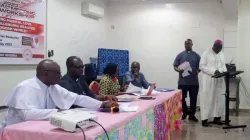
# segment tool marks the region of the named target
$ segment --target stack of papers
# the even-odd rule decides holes
[[[138,100],[135,98],[118,98],[118,102],[130,102]]]
[[[122,112],[136,112],[138,110],[138,106],[128,106],[131,104],[127,103],[119,103],[119,111]]]
[[[178,66],[178,67],[180,70],[184,70],[184,72],[182,74],[183,77],[189,76],[190,74],[191,71],[192,73],[192,69],[189,62],[185,61],[185,62]]]
[[[134,94],[132,95],[141,96],[146,96],[149,91],[150,87],[147,89],[142,88],[135,86],[131,83],[130,83],[127,90],[125,90],[127,91],[123,93],[125,93]],[[152,95],[155,95],[161,93],[161,92],[154,90],[152,91]]]
[[[138,106],[122,106],[124,107],[119,107],[119,111],[122,112],[136,112],[138,110]]]
[[[142,88],[135,86],[131,83],[130,83],[128,87],[128,88],[125,93],[141,93]]]
[[[161,92],[170,92],[176,90],[174,89],[162,88],[159,88],[155,89],[156,91]]]

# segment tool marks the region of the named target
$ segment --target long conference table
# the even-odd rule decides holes
[[[173,131],[180,130],[182,127],[181,119],[182,113],[182,100],[182,92],[178,90],[176,91],[168,92],[155,95],[156,100],[142,100],[131,102],[131,106],[137,106],[139,107],[137,112],[124,112],[116,114],[105,113],[97,112],[98,119],[97,121],[108,131],[109,139],[113,140],[170,140],[171,138],[170,133]],[[65,132],[51,125],[50,125],[48,121],[27,121],[22,123],[16,124],[5,128],[2,133],[1,139],[4,140],[84,140],[81,130],[74,133]],[[99,125],[92,127],[85,130],[86,138],[88,140],[106,140],[107,138],[104,131]],[[124,95],[120,97],[134,97],[136,96]]]

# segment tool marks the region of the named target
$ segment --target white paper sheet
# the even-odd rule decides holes
[[[189,62],[185,62],[183,63],[177,67],[181,70],[185,70],[184,71],[182,74],[183,77],[189,76],[190,75],[189,71],[192,72],[192,69]]]
[[[130,93],[137,96],[146,96],[149,90],[149,88],[147,89],[141,89],[140,93]],[[151,94],[152,95],[156,95],[162,93],[155,90],[153,90]]]
[[[150,87],[149,85],[148,89],[146,89],[135,86],[131,83],[130,82],[128,89],[126,90],[127,91],[122,93],[128,93],[138,96],[146,96],[150,88]],[[153,90],[152,92],[152,96],[153,95],[159,94],[162,93],[155,90]]]
[[[136,112],[138,110],[138,106],[130,106],[129,107],[130,103],[119,103],[119,108],[120,112]]]
[[[134,86],[131,82],[128,87],[128,89],[123,93],[141,93],[142,88],[135,86]]]
[[[138,106],[121,106],[123,107],[119,107],[120,112],[136,112],[138,110]]]
[[[147,89],[142,89],[141,93],[141,97],[142,96],[148,95],[147,94],[149,90],[149,88]],[[162,92],[159,92],[155,90],[153,90],[151,94],[152,95],[160,94]]]
[[[131,104],[129,103],[118,103],[119,105],[119,107],[128,106]]]

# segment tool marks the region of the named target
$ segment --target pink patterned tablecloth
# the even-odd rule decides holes
[[[144,139],[146,138],[150,140],[152,139],[161,140],[170,140],[170,131],[181,129],[181,102],[182,98],[181,95],[181,91],[172,91],[174,92],[162,93],[155,96],[156,100],[143,100],[132,102],[131,105],[136,105],[140,108],[137,112],[123,113],[113,114],[97,112],[98,122],[103,125],[106,130],[107,130],[111,140],[116,140],[132,139],[130,140]],[[10,126],[4,129],[1,138],[4,140],[83,140],[82,132],[80,131],[72,133],[65,132],[50,125],[48,121],[29,121]],[[102,127],[96,126],[84,131],[88,140],[99,140],[106,139]],[[132,96],[126,95],[122,97],[130,97]]]

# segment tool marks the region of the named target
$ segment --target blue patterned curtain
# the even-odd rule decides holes
[[[118,64],[119,68],[119,76],[120,76],[124,75],[128,70],[129,72],[129,51],[127,50],[123,50],[107,49],[101,48],[99,49],[98,50],[98,75],[103,75],[104,68],[105,68],[108,63],[113,63]]]

